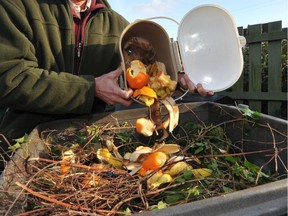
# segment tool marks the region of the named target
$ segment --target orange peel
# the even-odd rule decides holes
[[[143,87],[139,89],[136,89],[133,94],[134,99],[135,98],[139,96],[139,95],[144,96],[150,97],[156,99],[157,99],[157,95],[155,91],[151,88],[146,86]]]
[[[145,105],[149,107],[154,103],[155,99],[157,99],[157,95],[155,91],[152,88],[145,86],[140,89],[136,89],[134,92],[132,97],[135,98],[136,98],[141,101],[145,103]]]
[[[128,85],[133,89],[139,89],[148,84],[150,78],[146,70],[146,66],[139,60],[133,60],[132,62],[131,60],[131,65],[126,71],[126,77]]]
[[[155,170],[163,166],[167,160],[168,158],[168,157],[165,153],[158,151],[156,151],[152,153],[142,162],[142,165],[143,169],[147,171],[151,170]]]

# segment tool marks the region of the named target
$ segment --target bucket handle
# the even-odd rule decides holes
[[[170,17],[162,16],[155,16],[157,17],[144,18],[139,20],[150,20],[161,19],[165,19],[175,22],[178,26],[180,23],[178,21]]]

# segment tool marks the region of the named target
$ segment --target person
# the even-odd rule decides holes
[[[57,119],[72,118],[78,115],[84,115],[104,111],[106,105],[122,104],[129,107],[132,103],[131,97],[134,92],[130,89],[119,88],[118,81],[123,72],[120,66],[121,62],[119,55],[118,42],[122,31],[129,23],[125,18],[113,10],[106,0],[33,0],[29,1],[21,0],[6,0],[0,2],[0,18],[1,22],[0,41],[0,132],[2,139],[1,148],[5,150],[3,136],[8,140],[13,140],[20,137],[29,132],[39,124]],[[192,91],[196,89],[203,96],[214,93],[205,91],[201,84],[195,85],[185,74],[180,76],[179,81],[183,87]]]

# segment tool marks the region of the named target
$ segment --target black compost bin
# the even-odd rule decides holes
[[[263,150],[264,154],[247,154],[246,156],[249,161],[259,166],[263,166],[263,171],[269,173],[273,173],[277,172],[279,176],[284,176],[281,180],[224,195],[169,207],[164,209],[141,213],[139,214],[144,216],[153,215],[173,216],[171,215],[199,215],[203,216],[210,215],[270,215],[286,215],[287,211],[287,125],[287,121],[267,115],[261,114],[258,120],[251,120],[251,125],[245,125],[246,129],[243,132],[243,122],[237,119],[246,118],[236,107],[209,102],[194,102],[196,103],[179,104],[180,114],[180,122],[184,121],[203,122],[215,124],[219,124],[225,130],[231,141],[245,152],[253,152]],[[22,145],[22,149],[18,150],[13,159],[5,170],[0,179],[1,195],[1,214],[3,215],[9,210],[12,215],[22,212],[26,201],[24,193],[20,196],[22,189],[13,184],[26,178],[25,173],[24,161],[29,157],[37,157],[44,150],[44,146],[41,136],[41,132],[48,129],[53,129],[58,130],[68,128],[76,128],[81,125],[102,124],[109,122],[129,122],[133,125],[138,118],[147,115],[147,108],[138,108],[140,109],[125,110],[83,117],[75,119],[56,121],[40,125],[32,131],[29,137],[30,142]],[[271,161],[272,155],[276,156]],[[13,208],[9,208],[13,203]],[[17,166],[14,165],[17,160]]]

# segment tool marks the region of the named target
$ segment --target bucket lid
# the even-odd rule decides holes
[[[180,23],[178,30],[178,39],[180,55],[182,60],[183,67],[185,72],[194,83],[201,83],[205,89],[215,91],[215,92],[224,90],[232,86],[240,77],[243,69],[243,63],[242,48],[246,42],[244,37],[239,36],[237,28],[232,16],[223,8],[215,5],[202,5],[193,9],[184,16]]]

